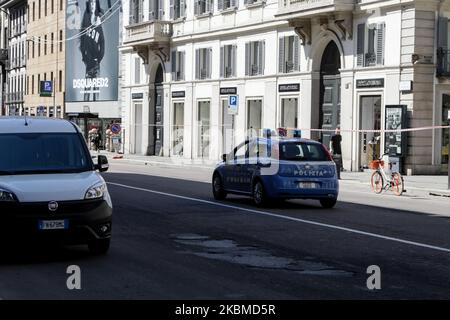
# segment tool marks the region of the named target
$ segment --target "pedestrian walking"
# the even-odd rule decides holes
[[[340,175],[342,168],[342,152],[341,147],[342,137],[340,133],[340,129],[341,128],[337,127],[334,134],[331,139],[331,143],[333,159],[336,164],[338,179],[341,179]]]

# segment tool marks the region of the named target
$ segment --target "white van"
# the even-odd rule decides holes
[[[97,171],[103,172],[109,169],[107,158],[102,155],[98,156],[97,164],[94,163],[81,132],[76,125],[66,120],[46,118],[0,117],[0,234],[18,238],[18,240],[33,238],[56,239],[68,244],[88,244],[90,251],[95,254],[103,254],[107,252],[110,245],[112,221],[112,203],[105,181]]]

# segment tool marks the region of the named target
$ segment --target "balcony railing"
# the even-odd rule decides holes
[[[168,42],[172,34],[172,25],[170,21],[165,21],[155,20],[153,21],[146,21],[139,24],[135,24],[126,26],[126,36],[124,40],[124,44],[141,44],[156,42]]]
[[[436,73],[438,77],[450,77],[450,49],[443,48],[439,48],[437,54],[437,60]]]

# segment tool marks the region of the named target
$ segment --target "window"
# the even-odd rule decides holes
[[[60,30],[59,35],[59,51],[62,52],[63,44],[63,32],[64,31]]]
[[[164,5],[163,0],[149,0],[149,19],[150,21],[155,20],[161,20],[163,17],[164,9]]]
[[[211,77],[211,65],[212,49],[210,48],[203,48],[199,49],[196,49],[196,79],[210,79]]]
[[[249,141],[245,141],[245,142],[236,147],[233,151],[234,155],[234,160],[245,159],[248,155]]]
[[[297,36],[288,36],[279,38],[279,73],[288,73],[296,71],[299,71],[299,40]]]
[[[246,43],[245,50],[245,67],[246,65],[245,72],[246,76],[264,75],[264,66],[265,62],[264,59],[265,49],[265,45],[264,41],[256,41],[254,42],[250,42]]]
[[[450,145],[449,138],[449,131],[450,129],[446,128],[448,129],[442,129],[442,133],[441,154],[441,164],[445,165],[446,164],[448,163],[449,159],[449,149]],[[446,126],[450,125],[450,121],[448,117],[450,113],[450,95],[446,94],[443,94],[442,99],[442,126]]]
[[[209,157],[210,135],[210,101],[200,101],[198,104],[198,115],[197,119],[198,123],[198,156],[202,158]]]
[[[173,103],[173,150],[174,155],[182,156],[183,154],[184,119],[184,102]]]
[[[38,0],[38,19],[41,19],[41,0]]]
[[[31,84],[32,92],[30,93],[34,94],[35,90],[35,88],[34,84],[35,86],[34,81],[34,75],[31,76],[32,78]]]
[[[141,22],[144,21],[144,0],[131,0],[129,1],[130,9],[129,24],[136,24]]]
[[[51,0],[51,14],[55,13],[54,12],[54,0]]]
[[[35,58],[35,43],[33,39],[32,42],[32,58]]]
[[[42,38],[38,37],[38,58],[40,56],[41,50],[41,39]]]
[[[184,68],[185,62],[185,52],[183,51],[172,51],[172,60],[171,64],[172,72],[172,80],[174,81],[185,80],[185,72]]]
[[[37,92],[39,95],[40,91],[40,83],[41,79],[40,74],[38,74],[37,79]]]
[[[65,0],[60,0],[60,5],[59,8],[61,12],[63,9],[63,1]]]
[[[58,80],[59,88],[59,92],[62,92],[63,84],[63,77],[62,70],[60,70],[59,73],[59,82]]]
[[[35,22],[35,2],[33,2],[32,9],[33,22],[34,20]]]
[[[221,64],[220,69],[220,76],[224,78],[236,77],[236,54],[237,46],[235,45],[226,45],[222,47],[221,46],[220,57]]]
[[[218,0],[218,10],[221,11],[227,10],[229,9],[233,9],[237,8],[238,1],[236,0]]]
[[[48,5],[47,0],[45,0],[44,5],[44,15],[47,16],[47,3]]]
[[[44,55],[48,54],[47,53],[47,35],[45,35],[44,38]]]
[[[185,17],[186,1],[184,0],[170,0],[170,18],[175,20],[178,19]]]
[[[258,99],[256,100],[248,100],[247,105],[247,135],[250,137],[254,137],[259,135],[262,127],[262,100]]]
[[[55,53],[54,52],[54,34],[52,31],[51,36],[51,44],[50,42],[51,50],[51,54]]]
[[[280,127],[285,128],[297,128],[298,122],[298,99],[296,98],[283,98],[281,99],[280,122]]]
[[[358,24],[357,37],[357,67],[364,67],[380,65],[384,65],[384,58],[385,24],[371,24],[367,26],[366,24]]]
[[[450,76],[450,53],[449,42],[450,44],[449,37],[450,33],[448,19],[447,17],[439,17],[438,24],[438,33],[437,38],[438,36],[437,63],[437,68],[436,72],[438,77],[446,77]]]
[[[212,0],[195,0],[194,5],[194,14],[197,15],[203,15],[208,14],[212,12]]]

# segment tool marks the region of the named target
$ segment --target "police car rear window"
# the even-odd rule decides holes
[[[323,147],[319,144],[298,143],[294,142],[280,144],[280,160],[299,161],[328,161],[328,157]]]

